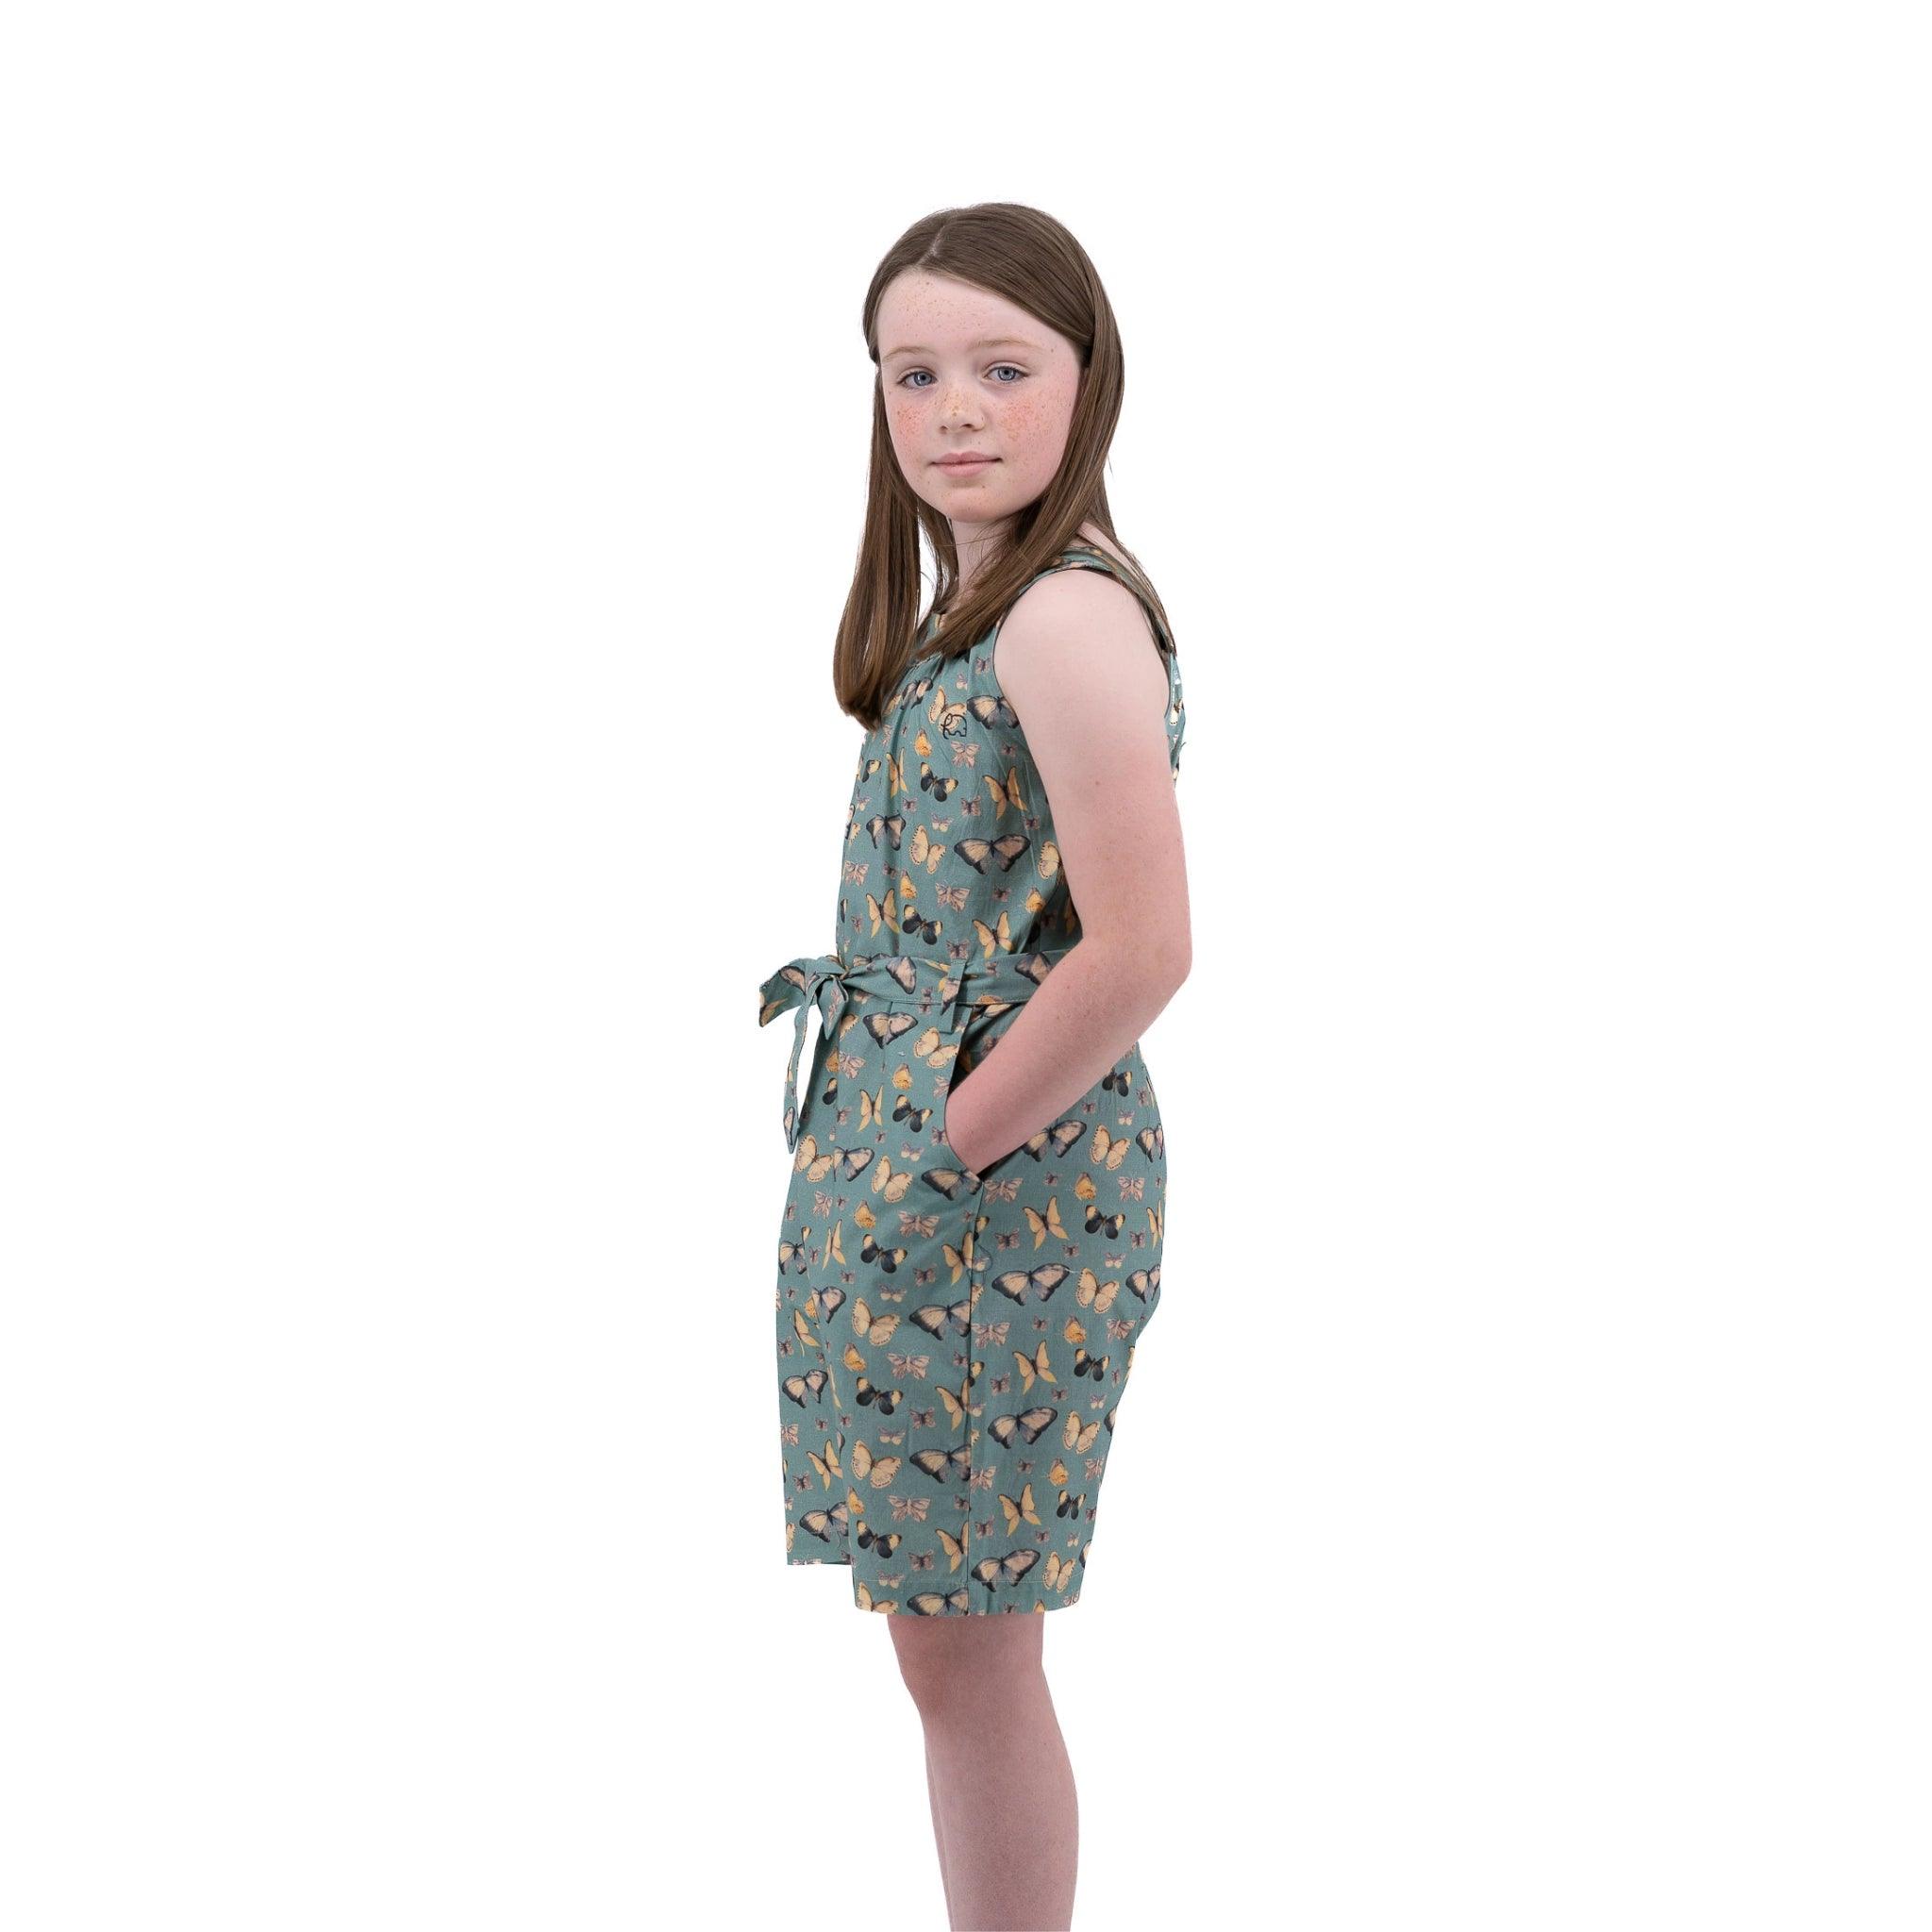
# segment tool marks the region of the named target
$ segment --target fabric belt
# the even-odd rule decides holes
[[[998,955],[990,959],[958,961],[920,955],[860,956],[842,965],[836,954],[805,956],[787,963],[759,985],[759,1026],[796,1008],[794,1038],[785,1080],[783,1118],[787,1147],[795,1149],[804,1110],[796,1084],[809,1011],[816,1007],[822,1017],[822,1038],[828,1039],[844,1005],[876,999],[888,1007],[909,1007],[923,1013],[944,1013],[962,1032],[971,1008],[1012,1004],[1031,996],[1068,950]]]

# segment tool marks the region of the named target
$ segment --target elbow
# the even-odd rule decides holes
[[[1097,933],[1090,929],[1083,937],[1083,943],[1092,946],[1108,960],[1110,974],[1118,980],[1132,980],[1146,986],[1165,999],[1187,978],[1191,963],[1191,948],[1187,934],[1162,933],[1157,936],[1124,931]]]
[[[1191,966],[1191,950],[1190,937],[1183,932],[1168,937],[1151,949],[1147,971],[1169,996],[1186,980]]]

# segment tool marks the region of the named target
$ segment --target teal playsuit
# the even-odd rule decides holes
[[[860,748],[841,861],[835,953],[793,959],[760,985],[759,1024],[796,1009],[782,1118],[792,1162],[776,1257],[776,1353],[788,1563],[849,1565],[858,1607],[926,1616],[1046,1611],[1079,1600],[1108,1449],[1137,1337],[1158,1306],[1166,1180],[1165,1133],[1138,1041],[1073,1107],[981,1173],[961,1166],[945,1137],[948,1090],[990,1052],[1080,932],[1042,783],[992,667],[997,625],[961,658],[919,657]],[[1173,640],[1142,599],[1169,670],[1168,741],[1176,778],[1185,724]],[[1106,552],[1076,544],[1038,574],[1084,567],[1121,575]],[[808,1011],[823,1018],[803,1090],[796,1085]]]

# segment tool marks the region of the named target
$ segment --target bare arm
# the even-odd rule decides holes
[[[1003,624],[996,645],[996,676],[1023,726],[1049,800],[1066,879],[1081,919],[1082,938],[1028,1000],[992,1052],[949,1095],[946,1132],[956,1157],[974,1171],[990,1165],[1056,1119],[1106,1074],[1165,1006],[1190,971],[1191,937],[1181,832],[1164,721],[1169,693],[1165,666],[1139,601],[1122,585],[1093,572],[1074,570],[1044,577],[1024,593]]]

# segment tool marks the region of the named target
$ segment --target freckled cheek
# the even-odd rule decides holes
[[[1050,413],[1033,402],[1015,400],[1002,412],[1000,421],[1001,432],[1007,447],[1020,458],[1037,458],[1043,455],[1054,426]]]

